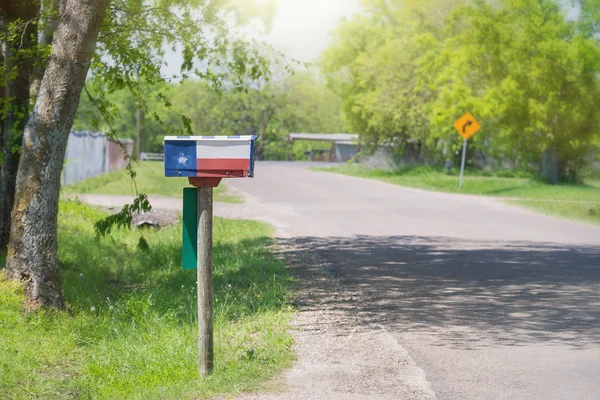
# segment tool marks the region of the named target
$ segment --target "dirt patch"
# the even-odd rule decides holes
[[[133,215],[132,225],[138,228],[154,228],[159,229],[167,226],[176,224],[179,222],[179,218],[178,213],[174,211],[158,210],[154,210],[145,213],[137,214]]]

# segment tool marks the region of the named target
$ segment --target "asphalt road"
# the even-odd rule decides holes
[[[257,163],[255,179],[232,180],[227,183],[247,195],[246,209],[254,217],[274,224],[290,259],[300,260],[303,268],[322,280],[336,282],[336,294],[321,303],[350,325],[361,328],[351,341],[339,333],[321,341],[322,349],[335,348],[328,359],[316,360],[322,352],[310,347],[327,329],[304,341],[299,363],[287,377],[296,394],[272,398],[300,398],[301,386],[312,386],[312,397],[320,398],[334,386],[353,392],[338,398],[415,398],[436,397],[442,399],[597,399],[600,392],[600,227],[544,216],[491,199],[414,190],[375,181],[310,171],[301,164]],[[410,392],[394,391],[389,385],[412,385]],[[368,386],[384,369],[387,377],[375,386]],[[356,359],[381,352],[368,363]],[[393,362],[384,358],[385,351],[398,355]],[[355,390],[347,389],[359,380]]]

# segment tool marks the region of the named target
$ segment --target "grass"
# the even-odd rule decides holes
[[[600,179],[589,179],[580,185],[551,185],[528,178],[517,177],[485,176],[480,172],[472,171],[467,171],[465,175],[462,192],[459,191],[459,177],[457,173],[450,174],[428,167],[415,167],[396,171],[368,170],[358,165],[344,165],[339,167],[329,168],[315,168],[315,170],[339,173],[351,176],[374,179],[403,186],[450,193],[460,193],[474,195],[481,195],[504,198],[510,200],[514,204],[520,205],[546,214],[575,219],[593,223],[600,223]]]
[[[555,202],[540,200],[510,200],[510,203],[522,206],[544,214],[568,218],[575,219],[596,224],[600,224],[600,201],[594,202],[587,202],[574,204],[569,202]]]
[[[134,167],[137,174],[136,179],[137,188],[142,193],[150,195],[158,195],[170,197],[182,197],[182,189],[189,186],[187,178],[164,178],[164,164],[160,162],[138,162]],[[91,178],[73,185],[64,186],[62,190],[64,194],[100,194],[123,195],[135,195],[135,188],[133,183],[126,170],[120,170]],[[242,198],[228,191],[227,186],[222,183],[216,188],[214,195],[215,201],[231,203],[242,203]]]
[[[72,312],[24,312],[21,286],[5,279],[0,270],[0,399],[64,398],[133,399],[190,399],[255,390],[291,363],[293,356],[290,349],[292,341],[287,331],[291,312],[288,289],[291,279],[285,266],[269,252],[271,228],[267,225],[250,221],[214,219],[215,374],[207,379],[200,379],[197,370],[197,325],[195,272],[181,270],[180,226],[144,232],[151,249],[145,253],[136,249],[138,233],[126,230],[116,231],[110,239],[97,240],[93,233],[93,223],[102,216],[101,212],[73,201],[60,203],[59,224],[59,250],[64,292]]]

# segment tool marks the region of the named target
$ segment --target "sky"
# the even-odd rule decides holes
[[[277,0],[277,12],[273,21],[273,27],[265,41],[288,56],[304,62],[314,61],[326,48],[331,39],[331,33],[336,27],[341,18],[345,16],[350,16],[359,11],[360,0]]]
[[[345,16],[349,17],[360,10],[360,0],[276,0],[277,6],[270,32],[264,36],[257,36],[258,29],[256,26],[243,29],[248,36],[267,43],[284,53],[288,57],[303,62],[314,62],[326,48],[331,39],[331,34],[335,29],[339,21]],[[168,66],[163,68],[163,74],[167,76],[178,74],[181,63],[181,55],[170,51],[165,55]]]

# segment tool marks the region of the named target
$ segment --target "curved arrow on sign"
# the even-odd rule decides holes
[[[463,125],[462,132],[465,133],[466,133],[467,126],[468,127],[469,127],[473,125],[473,121],[470,121],[470,120],[465,124]]]

